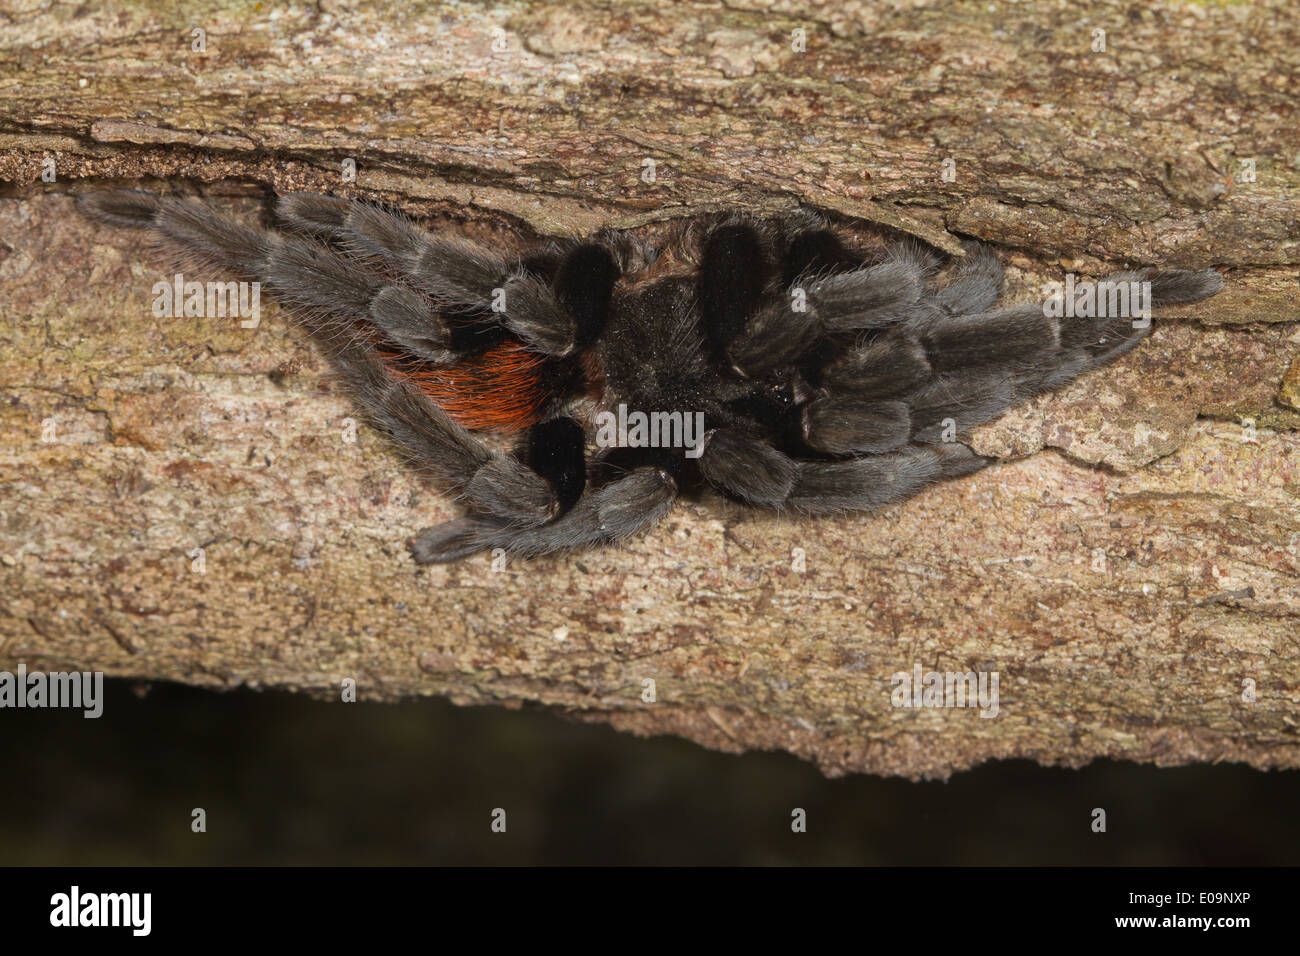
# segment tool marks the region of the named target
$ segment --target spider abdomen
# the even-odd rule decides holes
[[[545,358],[518,341],[508,340],[484,351],[444,365],[430,364],[404,352],[382,347],[377,350],[389,369],[412,383],[464,428],[514,434],[523,432],[542,422],[549,400],[544,374]]]

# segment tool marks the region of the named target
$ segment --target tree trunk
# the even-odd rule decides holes
[[[826,3],[804,0],[541,2],[447,8],[396,3],[283,7],[226,0],[194,15],[136,4],[24,5],[0,10],[0,146],[0,457],[0,669],[86,670],[218,687],[279,686],[332,695],[350,677],[367,700],[439,693],[461,703],[542,704],[639,734],[675,733],[721,750],[788,749],[833,774],[853,771],[935,778],[998,756],[1077,766],[1101,755],[1166,764],[1234,760],[1260,767],[1300,767],[1300,518],[1300,327],[1295,306],[1300,168],[1300,13],[1290,0],[1247,5]],[[711,497],[681,504],[660,527],[627,546],[573,556],[416,568],[402,548],[406,536],[457,513],[453,501],[414,478],[375,432],[351,429],[348,402],[322,384],[323,364],[276,312],[250,330],[231,320],[153,318],[150,287],[166,274],[137,236],[80,220],[68,194],[107,181],[204,192],[247,213],[273,191],[316,190],[381,199],[423,217],[504,238],[636,226],[722,204],[769,211],[801,204],[829,211],[869,234],[910,235],[957,255],[966,236],[994,243],[1020,299],[1036,298],[1046,280],[1151,264],[1220,267],[1228,286],[1217,298],[1171,313],[1139,351],[977,432],[975,447],[1006,462],[873,515],[810,521],[747,512]],[[893,706],[897,673],[997,673],[998,710]]]

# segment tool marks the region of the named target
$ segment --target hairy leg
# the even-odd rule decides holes
[[[529,268],[529,260],[512,257],[460,236],[437,236],[418,227],[402,216],[376,205],[313,194],[292,194],[279,200],[277,215],[292,229],[334,242],[351,257],[378,264],[402,276],[407,282],[437,302],[463,309],[475,309],[493,318],[544,355],[564,356],[593,342],[607,319],[610,293],[619,273],[612,256],[602,245],[594,243],[576,245],[557,258],[553,283]]]
[[[228,272],[265,284],[272,295],[286,305],[330,361],[369,420],[392,439],[419,472],[456,486],[468,506],[510,526],[533,526],[551,519],[573,500],[573,473],[581,471],[582,443],[573,444],[571,430],[543,422],[548,437],[569,436],[559,441],[533,442],[550,448],[549,458],[538,453],[530,463],[492,451],[467,432],[410,382],[391,373],[356,320],[364,318],[391,327],[399,320],[403,297],[416,297],[411,290],[367,271],[355,262],[314,241],[272,234],[216,215],[197,202],[161,199],[142,193],[110,193],[91,196],[85,204],[93,215],[115,224],[154,229],[167,251],[186,264]]]
[[[620,541],[657,523],[671,508],[676,496],[676,482],[666,471],[649,466],[635,469],[624,477],[585,494],[569,512],[547,524],[526,528],[510,528],[490,520],[468,517],[426,529],[410,541],[410,550],[418,563],[438,563],[452,561],[498,547],[512,554],[531,556]]]

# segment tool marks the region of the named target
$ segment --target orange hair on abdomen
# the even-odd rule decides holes
[[[434,365],[423,361],[389,342],[375,343],[376,350],[391,371],[414,384],[444,410],[456,422],[469,429],[483,429],[512,433],[524,431],[541,420],[547,397],[542,377],[544,358],[516,340],[508,340],[481,352],[447,365]]]

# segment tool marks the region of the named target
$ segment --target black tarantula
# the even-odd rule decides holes
[[[256,281],[292,312],[341,374],[367,418],[393,439],[422,473],[450,483],[460,492],[468,515],[419,532],[409,546],[420,563],[453,561],[491,548],[528,556],[622,540],[661,520],[680,491],[703,483],[750,505],[815,514],[879,509],[941,479],[967,474],[990,463],[953,437],[1127,352],[1151,326],[1117,314],[1057,320],[1040,304],[995,308],[1002,286],[1002,266],[986,248],[975,245],[941,278],[936,257],[907,244],[864,259],[815,214],[765,220],[738,214],[686,220],[660,249],[622,231],[604,231],[585,241],[556,241],[517,255],[449,234],[433,234],[380,206],[321,195],[288,194],[277,205],[282,231],[265,231],[219,216],[198,201],[161,198],[140,191],[83,195],[82,207],[101,221],[151,229],[180,262]],[[1168,270],[1110,276],[1110,283],[1149,282],[1150,304],[1188,303],[1215,294],[1223,284],[1215,271]],[[475,432],[520,436],[513,452],[480,441]],[[626,410],[638,411],[676,437],[667,446]],[[629,438],[609,426],[615,408],[634,424]]]

